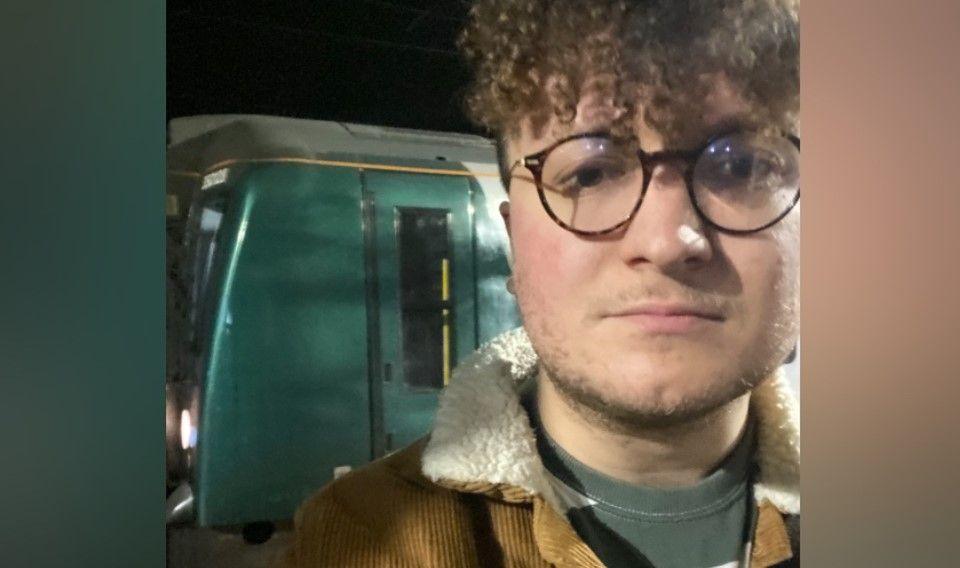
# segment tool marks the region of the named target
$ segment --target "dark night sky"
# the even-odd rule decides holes
[[[453,45],[466,17],[466,3],[456,0],[432,0],[417,2],[406,0],[284,0],[280,2],[217,0],[198,2],[167,0],[167,118],[208,113],[255,113],[448,131],[477,132],[462,113],[462,94],[469,76]]]

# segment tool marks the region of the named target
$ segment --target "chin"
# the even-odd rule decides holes
[[[688,354],[644,356],[636,354],[618,358],[599,359],[609,362],[586,369],[547,369],[551,380],[568,401],[613,421],[631,425],[665,426],[694,420],[722,407],[751,390],[756,382],[741,369],[725,368],[716,364],[717,358],[698,357]]]
[[[658,409],[669,412],[677,412],[687,408],[720,405],[742,394],[743,386],[737,378],[721,378],[718,374],[706,372],[701,368],[695,372],[687,369],[666,367],[653,371],[627,371],[628,374],[621,375],[622,379],[606,386],[610,402],[639,410]]]

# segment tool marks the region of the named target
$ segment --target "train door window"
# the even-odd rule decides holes
[[[446,209],[422,208],[397,208],[397,215],[401,324],[401,342],[404,380],[409,386],[417,388],[440,388],[448,382],[453,355],[453,340],[452,255],[450,228],[450,211]]]

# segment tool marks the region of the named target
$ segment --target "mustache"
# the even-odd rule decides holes
[[[736,305],[734,300],[717,292],[694,289],[683,285],[669,285],[650,283],[639,283],[622,290],[603,295],[592,300],[588,305],[589,313],[607,315],[622,312],[646,303],[680,304],[701,312],[712,313],[725,317],[734,311]]]

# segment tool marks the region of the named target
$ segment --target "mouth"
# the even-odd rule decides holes
[[[676,304],[647,304],[639,306],[633,306],[608,314],[605,318],[637,327],[649,333],[660,334],[682,334],[694,332],[723,322],[725,319],[720,312],[688,305]]]

